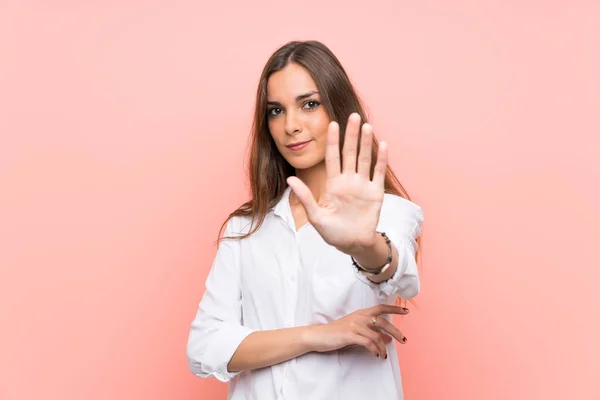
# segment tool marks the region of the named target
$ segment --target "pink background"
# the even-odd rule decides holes
[[[290,39],[319,39],[329,46],[343,63],[368,106],[377,135],[390,143],[390,162],[413,197],[425,209],[423,282],[417,308],[399,323],[410,341],[400,348],[406,399],[600,399],[599,308],[600,248],[600,139],[600,4],[593,1],[353,1],[298,2],[98,1],[4,1],[0,7],[0,400],[225,399],[226,386],[216,381],[196,379],[187,369],[184,344],[215,252],[213,242],[223,218],[245,199],[243,161],[258,76],[269,54]]]

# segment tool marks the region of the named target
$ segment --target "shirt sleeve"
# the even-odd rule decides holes
[[[237,348],[246,337],[254,331],[242,325],[242,318],[241,303],[242,295],[239,268],[235,253],[239,243],[226,239],[220,243],[213,264],[206,281],[205,291],[198,308],[195,318],[191,324],[187,345],[187,356],[189,368],[193,374],[201,378],[214,377],[223,382],[228,382],[240,372],[228,372],[227,366]],[[230,226],[233,220],[229,220],[223,236],[232,236]]]
[[[373,283],[363,274],[355,269],[360,279],[378,291],[378,295],[381,301],[386,302],[392,295],[399,296],[403,299],[408,300],[416,296],[420,289],[419,275],[415,257],[418,246],[416,239],[420,236],[424,216],[422,208],[408,200],[396,195],[386,194],[382,208],[377,229],[380,232],[384,231],[398,252],[398,263],[397,270],[391,278],[381,283]]]

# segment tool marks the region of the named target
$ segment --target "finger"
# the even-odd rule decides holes
[[[349,118],[345,133],[343,151],[343,168],[342,172],[348,174],[356,173],[357,151],[358,133],[361,119],[359,114],[353,112]]]
[[[407,342],[407,339],[400,330],[387,320],[384,318],[378,318],[377,320],[376,327],[385,331],[401,343],[404,344]]]
[[[307,217],[311,222],[317,220],[320,209],[309,188],[298,178],[294,176],[287,177],[287,182],[306,211]]]
[[[379,304],[375,306],[365,310],[367,315],[372,317],[374,316],[378,316],[382,314],[393,314],[404,315],[408,314],[410,310],[407,308],[394,305],[386,304]]]
[[[362,127],[362,131],[360,143],[360,149],[358,157],[358,163],[357,170],[358,174],[363,176],[370,180],[371,157],[372,145],[372,125],[365,123]]]
[[[353,343],[360,345],[368,349],[374,356],[378,357],[379,355],[379,350],[372,340],[364,336],[357,333],[352,334],[352,339]]]
[[[340,169],[341,168],[340,161],[339,134],[339,125],[335,122],[332,121],[328,127],[327,141],[326,154],[325,158],[326,160],[326,169],[328,178],[333,178],[341,174]]]
[[[357,333],[368,338],[374,343],[378,350],[377,356],[383,359],[387,359],[387,350],[386,345],[382,338],[378,332],[374,331],[365,325],[359,325],[356,329]]]
[[[377,324],[373,325],[371,317],[365,317],[369,319],[365,321],[365,322],[370,329],[379,334],[384,343],[388,344],[392,342],[394,339],[393,337],[381,331],[380,332],[380,328],[378,328]]]
[[[383,187],[384,185],[385,175],[387,170],[388,156],[387,142],[381,142],[379,145],[377,160],[374,170],[373,182]]]
[[[380,332],[379,331],[380,336],[381,336],[383,341],[387,344],[391,343],[394,339],[393,337],[384,333]]]

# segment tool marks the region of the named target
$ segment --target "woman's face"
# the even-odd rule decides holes
[[[267,83],[267,117],[269,130],[279,151],[288,162],[296,169],[305,169],[310,168],[324,161],[325,157],[327,131],[330,119],[326,110],[321,104],[317,87],[307,70],[296,64],[290,63],[283,69],[272,74]]]

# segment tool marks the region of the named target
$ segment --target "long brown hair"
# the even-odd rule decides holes
[[[273,53],[267,62],[261,74],[257,90],[253,125],[251,132],[248,162],[248,174],[252,198],[230,214],[221,227],[218,241],[225,239],[243,239],[255,233],[263,223],[268,212],[281,198],[287,186],[286,178],[295,175],[295,170],[279,152],[269,131],[267,117],[267,83],[270,76],[291,63],[304,67],[315,82],[321,97],[321,102],[332,121],[338,122],[340,134],[340,149],[343,145],[345,130],[350,113],[357,112],[361,117],[363,124],[369,121],[360,100],[347,74],[336,56],[323,44],[317,41],[293,41],[286,44]],[[236,216],[251,216],[250,231],[242,236],[230,237],[220,237],[229,220]],[[384,183],[384,191],[410,200],[410,197],[388,165]],[[379,146],[377,140],[373,137],[371,175],[375,165]],[[416,241],[420,244],[420,238]]]

